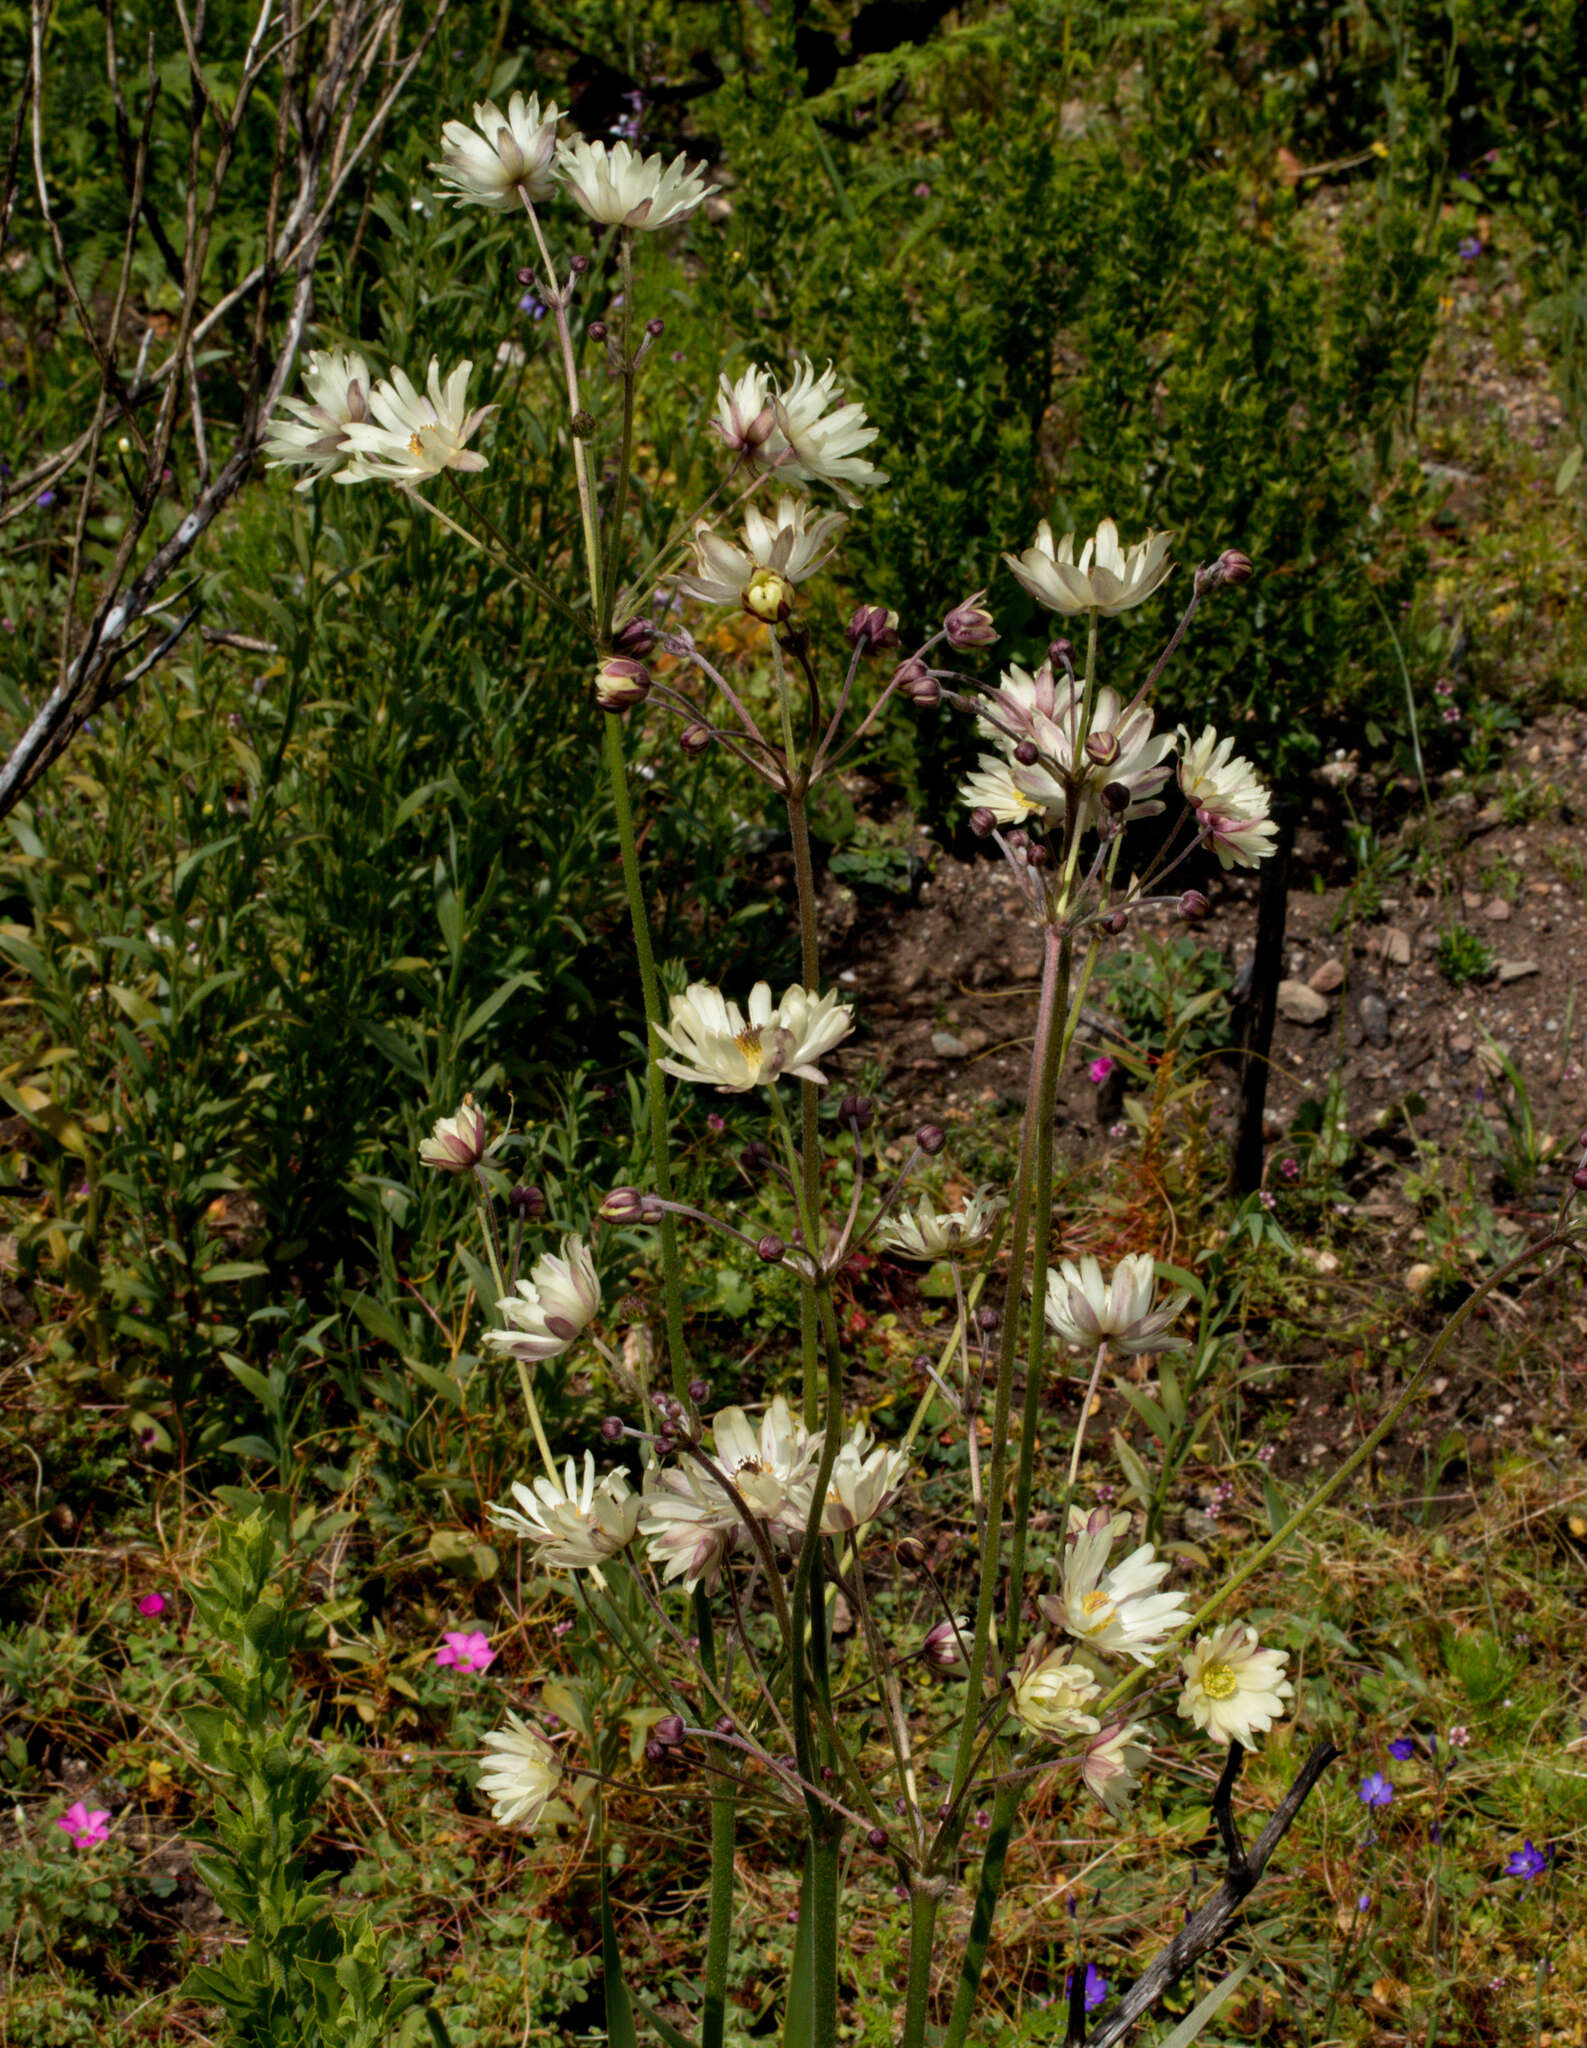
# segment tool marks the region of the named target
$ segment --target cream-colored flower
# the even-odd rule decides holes
[[[1130,1527],[1130,1516],[1099,1509],[1086,1516],[1073,1510],[1059,1593],[1042,1597],[1037,1604],[1045,1619],[1091,1649],[1104,1653],[1121,1653],[1148,1664],[1170,1634],[1190,1619],[1183,1594],[1157,1591],[1172,1564],[1157,1558],[1151,1543],[1141,1545],[1114,1566],[1107,1565],[1111,1547]]]
[[[1254,867],[1273,852],[1277,837],[1277,826],[1270,820],[1270,793],[1250,761],[1233,753],[1233,738],[1220,739],[1210,724],[1193,744],[1181,728],[1179,778],[1183,794],[1196,812],[1202,839],[1213,849],[1225,871],[1236,865]]]
[[[638,1527],[652,1563],[661,1571],[664,1584],[679,1580],[687,1593],[703,1582],[709,1592],[714,1587],[725,1559],[746,1534],[738,1508],[719,1486],[697,1470],[691,1460],[680,1466],[649,1470],[645,1475]]]
[[[978,729],[1002,745],[1012,786],[1034,807],[1045,809],[1054,823],[1062,820],[1066,805],[1066,782],[1080,782],[1080,821],[1082,829],[1095,823],[1101,790],[1110,786],[1127,791],[1129,800],[1115,815],[1128,821],[1157,813],[1164,807],[1154,798],[1173,772],[1168,762],[1175,744],[1173,734],[1153,735],[1151,709],[1143,704],[1128,708],[1117,691],[1106,685],[1095,692],[1086,744],[1079,743],[1085,692],[1081,679],[1056,676],[1048,662],[1031,673],[1011,663],[978,719]],[[1011,758],[1014,748],[1026,740],[1036,747],[1041,758],[1028,766]]]
[[[494,1821],[503,1826],[535,1826],[556,1794],[563,1773],[559,1753],[543,1734],[508,1710],[507,1727],[485,1734],[484,1743],[493,1753],[482,1767],[478,1787],[491,1801]]]
[[[307,492],[318,479],[346,470],[345,481],[362,481],[364,473],[351,474],[356,454],[347,429],[366,420],[372,379],[364,358],[355,351],[310,351],[302,374],[307,399],[282,398],[280,411],[271,417],[262,447],[269,467],[305,464],[310,472],[293,488]]]
[[[967,777],[960,787],[959,800],[969,810],[985,809],[999,825],[1022,825],[1031,817],[1041,815],[1044,807],[1041,801],[1025,792],[1015,781],[1012,764],[1001,755],[982,754],[976,771]]]
[[[595,1569],[632,1541],[641,1505],[622,1469],[614,1469],[597,1479],[594,1456],[587,1449],[581,1481],[573,1458],[567,1460],[562,1484],[540,1475],[530,1485],[514,1481],[511,1490],[517,1507],[489,1504],[493,1524],[536,1546],[548,1568]]]
[[[1131,1355],[1176,1347],[1179,1341],[1166,1334],[1188,1300],[1188,1291],[1176,1292],[1155,1309],[1152,1305],[1156,1286],[1155,1265],[1149,1253],[1128,1255],[1117,1264],[1110,1281],[1104,1281],[1097,1258],[1087,1253],[1078,1263],[1066,1259],[1047,1277],[1046,1318],[1049,1328],[1064,1341],[1092,1349],[1104,1341],[1115,1351]]]
[[[1293,1696],[1293,1686],[1283,1677],[1287,1653],[1259,1648],[1257,1632],[1247,1624],[1234,1622],[1209,1637],[1201,1637],[1181,1665],[1186,1682],[1176,1709],[1220,1744],[1238,1741],[1246,1748],[1255,1748],[1255,1735],[1266,1730],[1284,1713],[1284,1701]]]
[[[776,430],[773,381],[769,371],[753,364],[735,380],[730,380],[725,372],[720,375],[716,412],[709,425],[728,449],[736,453],[752,453],[762,447]]]
[[[1112,1723],[1101,1730],[1088,1745],[1081,1759],[1081,1778],[1085,1785],[1113,1817],[1122,1819],[1150,1752],[1138,1739],[1147,1733],[1143,1723]]]
[[[474,473],[487,467],[486,458],[466,446],[495,406],[464,410],[472,363],[464,361],[442,382],[437,358],[430,359],[426,393],[421,394],[400,368],[376,385],[368,403],[373,419],[348,427],[348,439],[356,454],[357,478],[343,470],[338,481],[357,481],[366,476],[396,482],[422,483],[447,468]]]
[[[467,1097],[453,1116],[437,1120],[429,1138],[420,1141],[419,1156],[422,1164],[456,1175],[468,1172],[485,1157],[489,1148],[489,1123],[483,1112]]]
[[[829,560],[837,535],[848,521],[842,513],[829,513],[811,520],[809,503],[784,492],[771,515],[753,503],[747,508],[740,547],[701,523],[696,530],[694,543],[696,574],[677,578],[682,593],[708,604],[743,606],[758,572],[772,570],[794,585],[806,580]]]
[[[458,119],[443,124],[443,159],[428,166],[459,204],[475,203],[499,212],[514,209],[524,202],[541,203],[555,190],[554,166],[560,110],[551,102],[542,110],[537,96],[513,92],[505,116],[491,100],[474,105],[474,130]]]
[[[1101,1724],[1084,1709],[1101,1693],[1101,1687],[1085,1667],[1075,1664],[1068,1646],[1048,1651],[1045,1637],[1037,1635],[1028,1646],[1012,1679],[1013,1709],[1016,1718],[1027,1731],[1041,1735],[1095,1734]]]
[[[712,1424],[717,1464],[753,1514],[769,1521],[778,1519],[803,1486],[807,1500],[810,1479],[820,1455],[822,1432],[808,1433],[780,1394],[768,1406],[757,1432],[739,1406],[719,1411]]]
[[[1005,560],[1025,590],[1049,610],[1068,615],[1093,611],[1110,617],[1139,604],[1154,593],[1170,572],[1171,533],[1153,532],[1127,550],[1121,547],[1114,521],[1106,518],[1075,560],[1075,534],[1067,533],[1055,547],[1049,522],[1040,522],[1035,543],[1020,555],[1005,555]]]
[[[869,424],[863,407],[855,402],[844,403],[842,390],[831,364],[818,377],[809,358],[801,358],[791,385],[775,399],[776,430],[764,443],[757,458],[760,466],[809,483],[824,482],[848,505],[858,504],[857,492],[886,483],[887,476],[859,453],[876,439],[880,430]]]
[[[598,223],[655,232],[691,215],[717,187],[705,185],[703,170],[691,167],[682,153],[666,166],[659,155],[643,157],[624,140],[611,144],[581,139],[559,144],[556,161],[559,174],[582,208]]]
[[[828,1535],[843,1535],[877,1518],[895,1499],[909,1468],[908,1451],[883,1447],[870,1448],[870,1433],[859,1424],[836,1454],[821,1517],[821,1532]],[[796,1513],[792,1519],[802,1528],[808,1516],[808,1498],[802,1514]]]
[[[747,1017],[715,987],[697,983],[672,1000],[669,1028],[658,1027],[658,1035],[677,1057],[658,1062],[663,1070],[680,1079],[735,1092],[773,1083],[784,1073],[823,1084],[826,1078],[815,1062],[850,1033],[854,1014],[832,991],[823,997],[794,985],[787,990],[780,1004],[773,1005],[769,984],[760,982],[750,991]]]
[[[529,1278],[517,1281],[514,1292],[499,1300],[497,1310],[508,1328],[484,1333],[483,1343],[507,1355],[527,1363],[552,1359],[568,1351],[600,1309],[601,1293],[593,1261],[582,1239],[574,1233],[563,1236],[560,1255],[545,1254],[534,1263]]]
[[[989,1237],[1005,1201],[982,1188],[969,1196],[959,1209],[939,1212],[924,1195],[912,1213],[902,1212],[885,1222],[876,1233],[875,1248],[909,1259],[931,1261],[961,1256],[980,1245]]]

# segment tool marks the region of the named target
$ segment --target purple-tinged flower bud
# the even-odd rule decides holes
[[[1048,650],[1048,660],[1052,667],[1061,669],[1072,674],[1076,649],[1071,641],[1063,637],[1059,637],[1050,642]]]
[[[946,1142],[946,1134],[940,1126],[930,1123],[920,1126],[915,1135],[915,1143],[919,1150],[929,1156],[935,1156],[942,1151]]]
[[[597,670],[595,691],[597,702],[603,710],[613,713],[624,712],[643,703],[650,693],[652,679],[642,662],[619,655],[610,655],[602,662]]]
[[[1211,904],[1202,892],[1192,889],[1183,893],[1178,901],[1177,910],[1182,920],[1189,922],[1199,922],[1209,914]]]
[[[743,590],[741,601],[745,610],[764,623],[779,624],[787,620],[793,612],[796,596],[793,584],[777,570],[763,567],[756,570]]]
[[[941,684],[919,657],[912,656],[899,665],[894,674],[893,682],[899,693],[907,697],[920,708],[933,708],[941,702]]]
[[[637,1188],[627,1185],[621,1185],[609,1192],[600,1205],[597,1213],[603,1220],[622,1224],[640,1222],[644,1217],[645,1198]]]
[[[531,266],[520,266],[516,272],[516,280],[520,286],[531,287],[537,285],[537,273]]]
[[[740,1163],[748,1174],[756,1174],[764,1171],[773,1163],[775,1156],[771,1147],[763,1140],[756,1139],[749,1141],[740,1154]]]
[[[587,255],[579,254],[571,258],[569,267],[573,274],[581,276],[586,274],[591,266],[591,260]]]
[[[685,1724],[682,1717],[675,1713],[664,1717],[655,1724],[653,1731],[653,1738],[665,1748],[674,1748],[682,1745],[685,1739]]]
[[[1121,747],[1117,735],[1111,730],[1098,728],[1087,735],[1084,751],[1088,759],[1097,766],[1110,766],[1119,758]]]
[[[723,1736],[728,1736],[736,1733],[735,1724],[730,1716],[724,1715],[718,1717],[714,1724],[715,1732]]]
[[[997,820],[994,814],[989,808],[983,806],[972,809],[967,820],[970,831],[977,837],[988,837],[996,830]]]
[[[697,1406],[708,1400],[710,1393],[710,1383],[701,1377],[690,1381],[688,1390],[691,1401]]]
[[[535,1220],[545,1213],[547,1203],[543,1193],[536,1185],[519,1183],[510,1190],[507,1201],[510,1216],[517,1221]]]
[[[976,1314],[977,1325],[983,1331],[989,1333],[996,1331],[1000,1326],[1002,1318],[998,1309],[988,1304],[978,1308]]]
[[[679,746],[688,755],[701,755],[713,744],[713,736],[709,728],[703,724],[693,723],[683,729],[679,736]]]
[[[992,645],[999,639],[992,616],[980,603],[986,592],[982,590],[952,609],[944,619],[944,633],[951,646],[960,650]]]
[[[757,1256],[764,1262],[770,1264],[781,1262],[786,1254],[787,1248],[785,1241],[775,1234],[767,1234],[758,1241],[756,1247]]]
[[[1014,760],[1024,767],[1034,767],[1040,762],[1040,751],[1033,741],[1025,739],[1019,742],[1014,750]]]
[[[646,1761],[655,1764],[662,1762],[666,1756],[666,1749],[652,1736],[645,1744],[644,1753]]]
[[[657,1433],[655,1440],[655,1451],[659,1459],[665,1459],[673,1454],[676,1449],[676,1442],[674,1436],[665,1429]]]
[[[665,320],[658,316],[654,316],[646,322],[645,332],[654,339],[659,339],[665,331]]]
[[[870,1847],[875,1851],[880,1852],[886,1849],[888,1845],[888,1837],[883,1829],[873,1827],[868,1831],[867,1840]]]
[[[921,1645],[921,1657],[936,1670],[963,1673],[967,1668],[963,1644],[972,1632],[967,1620],[956,1624],[952,1619],[944,1618],[928,1631]]]
[[[854,611],[845,633],[851,645],[858,645],[863,637],[869,651],[889,649],[899,645],[898,614],[881,607],[862,605]]]
[[[917,1569],[925,1563],[928,1555],[926,1547],[917,1537],[904,1537],[894,1547],[894,1554],[899,1563],[907,1569]]]
[[[589,323],[587,330],[589,338],[598,342],[604,342],[608,337],[609,330],[605,322],[600,320],[596,320]]]
[[[861,1130],[868,1129],[874,1120],[873,1106],[868,1098],[858,1094],[848,1094],[842,1100],[840,1106],[840,1116],[843,1122],[857,1124]]]
[[[1249,557],[1241,551],[1230,549],[1221,554],[1216,565],[1222,581],[1237,587],[1249,581],[1253,573],[1253,565]]]
[[[1587,1191],[1587,1164],[1578,1167],[1572,1172],[1571,1179],[1572,1185],[1579,1191]]]
[[[600,1434],[607,1442],[621,1442],[625,1432],[625,1425],[619,1416],[612,1415],[604,1418],[599,1427]]]
[[[597,424],[594,414],[586,408],[580,408],[570,419],[570,431],[574,437],[581,440],[589,438],[595,431]]]
[[[614,648],[620,655],[639,662],[646,660],[655,647],[657,635],[653,621],[646,617],[636,617],[627,621],[615,635]]]
[[[1028,867],[1038,869],[1045,867],[1049,861],[1049,850],[1043,843],[1027,843],[1022,852],[1023,863]]]
[[[1115,911],[1103,920],[1103,928],[1112,935],[1117,936],[1123,934],[1128,927],[1128,917],[1124,911]]]
[[[1112,782],[1105,785],[1100,793],[1102,806],[1115,816],[1121,816],[1128,808],[1132,799],[1132,792],[1128,784],[1121,782]]]

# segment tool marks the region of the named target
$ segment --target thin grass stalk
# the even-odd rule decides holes
[[[804,987],[814,991],[819,986],[819,934],[805,788],[797,784],[787,792],[786,805],[794,854],[801,944],[801,974]],[[807,1230],[814,1233],[819,1223],[819,1084],[801,1080],[801,1162]],[[819,1373],[816,1309],[813,1291],[805,1287],[800,1294],[801,1348],[803,1363],[803,1420],[807,1430],[817,1426]],[[818,1258],[822,1248],[814,1235],[807,1235],[806,1250],[812,1259]]]
[[[734,1910],[737,1777],[724,1769],[713,1778],[710,1821],[710,1870],[706,1943],[702,1983],[700,2048],[723,2048],[728,1971],[731,1958]],[[693,1597],[701,1667],[714,1691],[718,1680],[718,1661],[710,1602],[698,1586]]]

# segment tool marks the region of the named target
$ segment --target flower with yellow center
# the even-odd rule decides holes
[[[1283,1676],[1287,1653],[1259,1648],[1256,1630],[1243,1623],[1231,1623],[1210,1637],[1202,1636],[1181,1664],[1185,1682],[1176,1710],[1222,1745],[1237,1741],[1247,1748],[1255,1748],[1255,1736],[1271,1727],[1284,1711],[1283,1702],[1293,1696],[1293,1687]]]
[[[308,399],[282,398],[281,410],[271,416],[263,445],[268,467],[305,464],[309,471],[294,488],[299,492],[307,492],[318,479],[345,471],[344,481],[360,481],[367,473],[356,467],[349,429],[365,421],[372,378],[363,357],[354,351],[310,351],[302,378]]]
[[[490,99],[474,105],[474,129],[457,119],[443,124],[443,159],[428,166],[459,204],[476,203],[496,212],[514,209],[522,203],[541,203],[555,190],[554,164],[560,109],[552,102],[542,110],[537,96],[513,92],[505,114]]]
[[[1048,521],[1040,522],[1035,542],[1019,556],[1005,555],[1005,560],[1024,589],[1048,610],[1069,615],[1094,611],[1108,617],[1138,605],[1155,592],[1170,573],[1171,533],[1151,531],[1143,541],[1123,549],[1113,520],[1103,519],[1094,538],[1086,540],[1076,561],[1074,532],[1068,533],[1055,545]]]
[[[1031,1733],[1049,1736],[1098,1733],[1100,1723],[1085,1710],[1102,1689],[1089,1671],[1071,1661],[1073,1652],[1066,1646],[1049,1652],[1045,1637],[1037,1635],[1028,1646],[1012,1681],[1013,1709],[1016,1719]]]
[[[1110,1568],[1107,1560],[1114,1543],[1130,1529],[1130,1516],[1097,1509],[1087,1516],[1073,1510],[1059,1594],[1043,1596],[1038,1604],[1045,1619],[1088,1647],[1104,1653],[1123,1653],[1143,1664],[1149,1663],[1169,1635],[1190,1618],[1182,1594],[1157,1591],[1172,1565],[1157,1558],[1152,1545],[1143,1544]]]
[[[807,501],[785,491],[771,512],[753,504],[747,508],[739,546],[702,523],[695,531],[695,572],[678,578],[679,591],[706,604],[743,607],[757,617],[774,624],[787,617],[794,601],[794,586],[808,579],[828,562],[837,536],[847,522],[843,514],[831,513],[813,517]]]
[[[682,996],[672,997],[669,1027],[658,1027],[657,1035],[676,1057],[659,1061],[662,1070],[680,1079],[736,1093],[775,1083],[784,1073],[823,1084],[826,1078],[815,1062],[850,1033],[854,1014],[833,992],[823,996],[792,985],[774,1006],[769,984],[760,981],[750,992],[747,1016],[716,987],[693,983]]]
[[[447,468],[474,473],[487,467],[487,459],[466,445],[495,407],[491,405],[466,411],[466,395],[472,364],[464,361],[442,382],[437,358],[429,363],[426,392],[421,394],[399,367],[375,387],[368,404],[373,418],[347,427],[347,441],[355,452],[354,464],[339,474],[338,481],[355,482],[367,477],[401,483],[422,483]]]

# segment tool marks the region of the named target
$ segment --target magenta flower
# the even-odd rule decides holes
[[[97,1846],[108,1838],[109,1811],[105,1809],[88,1810],[81,1800],[68,1807],[66,1813],[58,1817],[55,1825],[67,1831],[74,1846],[81,1849]]]
[[[490,1647],[488,1636],[482,1631],[445,1631],[444,1644],[435,1652],[435,1663],[442,1668],[454,1668],[463,1673],[484,1672],[495,1659],[497,1653]]]
[[[1110,1057],[1103,1055],[1091,1062],[1088,1069],[1089,1078],[1095,1084],[1100,1085],[1105,1082],[1114,1069],[1116,1062]]]
[[[165,1596],[157,1592],[150,1592],[140,1597],[135,1604],[138,1613],[146,1617],[156,1617],[164,1612],[168,1604]]]

